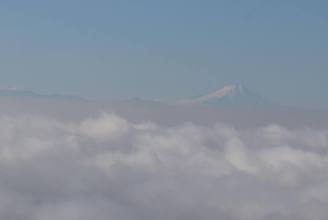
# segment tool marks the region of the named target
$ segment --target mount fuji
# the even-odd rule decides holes
[[[202,105],[211,106],[234,107],[263,107],[275,105],[273,103],[265,99],[259,95],[240,84],[234,84],[232,85],[227,85],[222,88],[218,90],[205,95],[189,99],[180,100],[177,104],[183,106],[187,106]]]

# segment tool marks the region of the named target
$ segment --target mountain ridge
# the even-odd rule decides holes
[[[24,98],[43,99],[61,100],[70,101],[84,101],[87,100],[79,96],[70,95],[54,94],[45,94],[39,93],[29,90],[17,89],[15,88],[3,89],[4,88],[0,89],[0,97],[11,98]]]

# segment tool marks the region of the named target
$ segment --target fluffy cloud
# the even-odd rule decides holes
[[[0,219],[27,220],[60,220],[115,219],[121,220],[134,219],[172,219],[187,220],[198,219],[247,220],[279,220],[283,219],[324,220],[328,218],[326,208],[328,201],[328,131],[308,128],[291,130],[277,125],[247,129],[236,129],[227,125],[220,124],[209,127],[192,124],[185,124],[174,127],[163,127],[152,123],[136,124],[112,114],[104,114],[96,118],[90,118],[80,122],[72,122],[58,121],[46,118],[24,116],[16,117],[0,117]]]

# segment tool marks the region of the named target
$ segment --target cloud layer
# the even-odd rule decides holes
[[[225,124],[219,124],[210,127],[191,124],[184,124],[174,127],[164,127],[150,122],[137,124],[133,123],[113,114],[104,114],[96,118],[91,118],[78,122],[66,122],[46,118],[25,116],[0,118],[0,219],[25,220],[87,220],[91,219],[104,220],[154,220],[174,219],[179,220],[219,219],[225,220],[324,220],[328,218],[327,208],[328,200],[328,130],[305,128],[291,130],[275,124],[257,128],[237,129]]]

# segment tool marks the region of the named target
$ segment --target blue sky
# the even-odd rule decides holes
[[[1,86],[14,86],[49,93],[65,93],[103,99],[138,97],[172,99],[203,94],[229,83],[242,83],[264,96],[282,103],[311,107],[327,107],[328,81],[328,2],[317,0],[278,0],[274,1],[262,0],[168,0],[164,1],[152,0],[129,1],[125,0],[58,0],[54,1],[34,0],[2,0],[0,4],[0,82]]]

